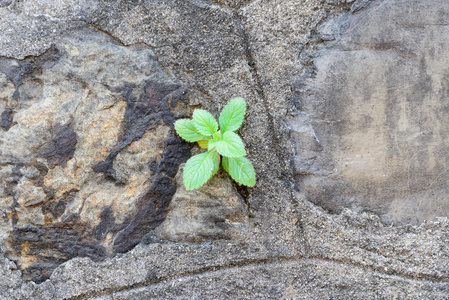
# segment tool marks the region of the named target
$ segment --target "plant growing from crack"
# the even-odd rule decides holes
[[[192,119],[180,119],[175,122],[175,129],[180,137],[189,142],[198,142],[200,147],[209,151],[191,157],[186,163],[183,175],[184,184],[187,190],[192,190],[198,188],[207,182],[219,169],[220,159],[220,155],[223,157],[221,162],[224,170],[227,171],[234,180],[239,183],[251,187],[255,185],[255,171],[250,161],[244,157],[246,153],[242,139],[234,132],[241,126],[246,110],[246,104],[244,98],[234,98],[226,105],[220,114],[218,124],[212,114],[202,109],[195,109],[193,113]]]

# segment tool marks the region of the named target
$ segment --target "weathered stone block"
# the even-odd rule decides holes
[[[324,32],[333,34],[334,38],[318,47],[314,61],[315,73],[297,79],[296,99],[314,127],[308,133],[321,147],[311,161],[303,146],[303,139],[297,139],[297,151],[295,163],[298,183],[309,200],[335,212],[344,207],[377,212],[386,223],[418,223],[440,216],[449,216],[449,210],[447,174],[449,119],[447,95],[449,70],[446,66],[449,62],[446,54],[449,50],[447,39],[449,32],[443,17],[449,15],[449,5],[443,1],[380,1],[358,14],[342,16],[338,21],[332,20],[332,26],[321,25]],[[292,122],[295,134],[300,134],[299,124],[303,122],[304,113],[300,113]],[[323,174],[322,170],[330,167],[329,174]]]

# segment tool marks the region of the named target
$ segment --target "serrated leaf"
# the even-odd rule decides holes
[[[224,170],[229,173],[229,161],[227,157],[223,156],[222,161],[222,165]]]
[[[212,159],[213,159],[214,165],[211,177],[215,175],[218,172],[219,168],[219,163],[220,157],[217,152],[213,151],[214,155]]]
[[[210,136],[214,134],[218,129],[218,124],[213,116],[208,112],[204,110],[200,109],[196,109],[193,113],[192,120],[199,133],[204,134],[202,135]]]
[[[214,151],[209,151],[204,153],[196,155],[190,158],[186,163],[184,170],[183,176],[184,184],[187,190],[192,190],[197,188],[201,186],[209,180],[212,174],[214,167],[213,155]]]
[[[224,133],[220,141],[215,142],[213,145],[219,154],[223,156],[230,157],[238,157],[246,155],[245,148],[244,150],[244,145],[240,137],[236,133],[229,131]],[[209,149],[211,146],[209,143]]]
[[[203,140],[207,138],[198,131],[195,126],[192,120],[186,119],[180,119],[175,122],[174,126],[177,133],[180,137],[189,142],[197,142],[195,141]]]
[[[251,187],[255,185],[255,172],[253,167],[251,163],[247,158],[243,157],[237,157],[228,159],[229,169],[229,173],[232,178],[237,182],[244,185]]]
[[[198,143],[199,146],[204,149],[207,149],[208,147],[209,140],[199,140]]]
[[[243,121],[245,115],[246,109],[246,104],[244,98],[234,98],[226,105],[220,114],[219,119],[220,129],[222,133],[229,131],[234,131],[238,129],[241,125]]]

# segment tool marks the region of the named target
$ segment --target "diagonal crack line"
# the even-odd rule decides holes
[[[433,275],[421,273],[412,273],[404,271],[386,270],[386,266],[378,266],[380,267],[365,265],[359,262],[354,261],[350,259],[345,259],[331,258],[320,255],[311,255],[309,259],[315,259],[325,261],[333,262],[345,265],[349,265],[360,268],[360,269],[369,270],[389,276],[394,276],[399,277],[406,280],[414,280],[422,282],[428,282],[449,283],[449,278],[443,276]]]
[[[96,30],[108,36],[112,39],[118,44],[122,46],[123,46],[127,47],[131,45],[127,45],[120,40],[120,39],[116,37],[108,31],[103,29],[99,26],[90,22],[89,22],[82,20],[82,21],[85,25],[85,27],[91,28]]]
[[[213,265],[200,268],[192,270],[188,270],[180,272],[176,274],[150,278],[141,282],[136,283],[131,285],[117,288],[107,288],[100,290],[89,292],[83,293],[79,295],[66,298],[68,300],[78,300],[110,294],[123,291],[130,290],[146,286],[157,284],[164,281],[174,280],[180,278],[192,275],[197,275],[204,274],[210,272],[254,265],[261,265],[278,261],[284,260],[299,259],[302,257],[299,256],[295,257],[278,258],[270,259],[268,258],[245,260],[235,262],[231,262],[227,264],[223,265]]]
[[[264,92],[262,81],[258,72],[256,64],[249,45],[248,37],[244,28],[242,20],[242,16],[237,13],[239,12],[234,12],[236,21],[237,20],[243,42],[243,44],[248,65],[250,69],[250,72],[254,79],[255,83],[255,89],[258,95],[261,99],[263,103],[268,120],[268,124],[271,134],[272,139],[271,140],[272,146],[279,151],[275,151],[275,152],[279,162],[283,161],[282,160],[281,154],[283,151],[276,146],[281,144],[278,138],[275,133],[276,132],[273,118],[269,110],[268,105],[267,98]]]
[[[234,17],[239,27],[247,62],[252,76],[255,82],[255,89],[258,95],[262,100],[268,120],[268,125],[271,136],[271,148],[277,150],[274,151],[278,161],[278,165],[281,170],[280,171],[281,182],[290,193],[290,202],[294,202],[295,198],[294,191],[292,187],[293,184],[290,179],[288,172],[282,171],[281,163],[283,162],[284,156],[289,158],[289,156],[285,149],[280,146],[284,144],[281,140],[281,135],[278,136],[274,120],[270,112],[268,102],[263,88],[262,81],[258,72],[255,60],[251,51],[249,40],[243,24],[242,17],[237,10],[234,10]],[[299,220],[299,230],[302,235],[305,236],[304,225]],[[310,254],[310,244],[306,241],[306,251]]]
[[[205,267],[194,270],[190,270],[171,275],[152,278],[132,285],[116,288],[109,288],[80,294],[80,295],[67,298],[67,300],[78,300],[114,294],[119,292],[128,291],[148,286],[155,285],[162,282],[170,281],[194,275],[200,275],[219,271],[236,269],[251,266],[268,266],[272,264],[291,262],[312,261],[316,261],[343,265],[348,266],[353,266],[364,270],[368,270],[390,277],[397,277],[406,280],[412,280],[420,282],[438,283],[445,284],[449,284],[449,278],[434,276],[423,274],[410,274],[403,272],[391,271],[389,272],[380,267],[374,267],[368,266],[348,260],[331,259],[323,256],[316,255],[310,257],[300,256],[280,257],[274,258],[256,259],[246,260],[238,262],[234,262],[224,265],[218,265]]]
[[[131,47],[137,45],[143,45],[153,50],[161,48],[173,46],[173,44],[177,44],[178,43],[174,43],[155,45],[151,45],[146,42],[142,40],[135,42],[127,44],[125,43],[113,34],[110,32],[93,23],[92,23],[85,21],[80,21],[85,24],[84,27],[90,28],[102,33],[108,36],[115,42],[121,46],[126,47]],[[188,44],[186,45],[190,45],[192,44]]]

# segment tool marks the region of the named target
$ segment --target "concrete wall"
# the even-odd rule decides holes
[[[448,4],[441,0],[395,1],[391,0],[213,1],[0,1],[0,299],[204,299],[215,298],[226,299],[448,299],[449,234],[446,135],[448,71],[446,64]],[[195,108],[207,109],[216,116],[233,97],[244,97],[248,104],[246,117],[239,131],[256,172],[256,187],[248,188],[238,185],[223,171],[197,191],[186,191],[182,183],[183,163],[192,155],[202,151],[198,146],[184,142],[174,133],[174,120],[190,116]]]

